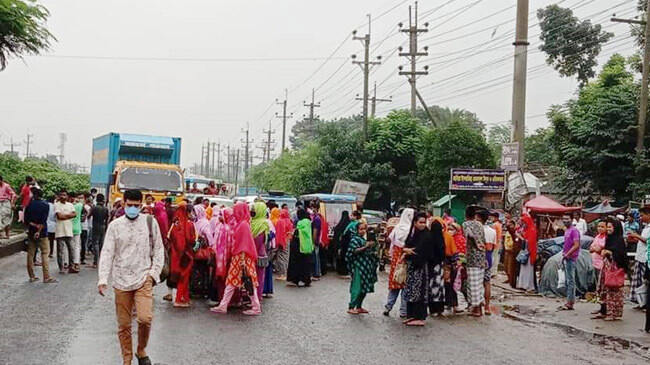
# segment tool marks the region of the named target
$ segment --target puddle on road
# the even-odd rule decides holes
[[[535,323],[534,317],[544,311],[532,306],[520,305],[502,305],[502,316],[511,319],[524,322],[535,325],[545,325],[557,328],[561,330],[570,336],[574,337],[578,337],[600,347],[618,352],[629,352],[642,357],[645,359],[650,359],[650,348],[639,343],[622,338],[613,336],[591,333],[583,331],[567,325],[547,322],[539,322]],[[514,312],[531,318],[531,320],[525,320],[506,313],[508,311]]]

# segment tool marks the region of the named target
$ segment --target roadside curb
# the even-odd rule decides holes
[[[0,259],[14,254],[19,252],[23,250],[24,241],[27,239],[27,234],[22,233],[15,235],[11,236],[8,240],[4,240],[0,241]]]
[[[501,305],[501,312],[504,317],[518,321],[531,324],[541,324],[558,328],[573,335],[577,335],[590,340],[615,342],[622,346],[622,347],[630,349],[636,352],[641,356],[650,359],[650,345],[643,344],[634,339],[618,336],[606,335],[592,331],[590,331],[577,327],[561,323],[539,319],[531,319],[525,316],[519,314],[511,310],[507,310]]]

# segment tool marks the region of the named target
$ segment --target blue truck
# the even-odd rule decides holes
[[[110,133],[93,139],[91,174],[90,173],[91,186],[106,194],[109,202],[113,203],[117,198],[121,198],[124,191],[128,189],[139,189],[145,194],[152,194],[157,201],[169,196],[173,196],[178,200],[183,199],[184,187],[183,171],[180,166],[181,138],[119,133]]]

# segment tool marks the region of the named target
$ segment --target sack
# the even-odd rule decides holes
[[[516,258],[516,261],[520,264],[528,264],[530,255],[528,251],[526,250],[521,250],[518,254]]]
[[[557,288],[560,289],[566,287],[566,273],[565,275],[564,267],[559,267],[557,272],[558,278]]]
[[[406,265],[407,264],[401,263],[397,265],[393,275],[393,280],[396,284],[400,285],[404,285],[406,281],[407,272]]]
[[[450,265],[446,264],[444,264],[442,269],[442,273],[443,279],[445,283],[450,283],[452,279],[451,278],[451,269]]]
[[[269,257],[267,256],[261,256],[263,257],[258,257],[257,262],[257,267],[262,268],[266,268],[269,264]]]
[[[603,272],[605,276],[604,283],[605,287],[612,288],[620,288],[624,286],[625,276],[625,270],[621,268],[616,268],[616,269],[612,267],[608,270]]]
[[[530,254],[527,248],[527,241],[524,240],[522,244],[522,248],[521,250],[516,257],[516,261],[520,264],[528,264]]]

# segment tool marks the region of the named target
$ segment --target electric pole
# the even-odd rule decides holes
[[[242,143],[244,143],[245,152],[244,169],[244,176],[246,187],[246,195],[249,195],[249,181],[248,176],[250,153],[250,143],[252,142],[249,138],[249,131],[250,133],[249,127],[247,122],[247,128],[241,132],[245,134],[245,140],[242,140]]]
[[[370,117],[375,117],[376,111],[376,104],[379,102],[392,102],[392,95],[389,99],[385,99],[377,98],[377,86],[375,81],[373,92],[373,96],[369,98],[371,103],[371,108]],[[358,97],[357,96],[356,100],[363,100],[362,98]]]
[[[27,137],[28,138],[24,141],[26,144],[26,156],[24,157],[28,158],[31,156],[30,153],[30,146],[33,142],[33,134],[29,134],[28,132]]]
[[[422,33],[428,32],[428,23],[424,24],[425,28],[418,28],[418,4],[416,1],[413,13],[411,6],[409,6],[409,29],[400,29],[400,31],[409,34],[409,52],[402,52],[403,48],[398,46],[399,55],[407,58],[410,62],[410,71],[402,71],[403,67],[399,66],[399,75],[406,75],[411,86],[411,114],[414,118],[416,114],[417,93],[416,84],[417,76],[424,75],[428,75],[428,66],[425,66],[424,71],[417,71],[417,61],[420,57],[428,55],[428,46],[423,47],[423,52],[418,51],[418,46],[417,39],[419,34]],[[403,24],[399,22],[398,26],[402,28]]]
[[[371,17],[368,13],[368,33],[362,37],[356,36],[356,30],[352,31],[353,36],[353,40],[360,40],[364,47],[364,61],[355,61],[357,55],[352,55],[353,64],[358,64],[361,68],[364,74],[363,89],[363,132],[362,134],[363,142],[365,142],[367,138],[368,122],[368,107],[369,85],[369,76],[370,68],[374,65],[380,65],[381,56],[376,57],[378,61],[370,61],[370,44],[371,22]]]
[[[208,139],[206,147],[206,159],[205,176],[210,178],[211,172],[210,166],[211,167],[210,161],[211,147],[211,143]]]
[[[231,158],[230,143],[229,143],[227,147],[227,179],[230,184],[232,182],[231,177],[231,167],[233,161],[235,161]]]
[[[262,158],[263,162],[270,162],[271,157],[270,159],[271,154],[270,153],[272,149],[272,143],[276,143],[272,139],[271,134],[275,134],[275,130],[272,130],[271,121],[269,121],[269,129],[262,132],[267,134],[267,138],[263,143],[263,153]]]
[[[62,167],[64,165],[65,145],[67,141],[67,134],[65,133],[61,133],[60,132],[59,137],[60,142],[58,147],[59,151],[59,163]]]
[[[645,27],[644,38],[645,39],[644,48],[642,70],[641,93],[639,107],[637,136],[636,151],[637,157],[641,158],[644,148],[644,141],[646,125],[648,98],[648,84],[650,61],[650,47],[648,46],[650,41],[650,19],[650,0],[646,0],[646,14],[645,21],[641,20],[628,19],[612,18],[612,22],[618,22],[632,24],[642,25]]]
[[[16,153],[14,147],[18,147],[22,145],[19,143],[14,143],[13,141],[13,137],[11,137],[10,142],[9,144],[4,144],[5,146],[10,147],[10,150],[11,154],[15,154]]]
[[[314,112],[314,108],[322,106],[320,104],[320,102],[315,104],[315,92],[313,88],[312,90],[312,94],[311,103],[307,104],[305,101],[302,105],[309,108],[309,115],[308,119],[310,123],[310,126],[313,126],[314,120],[315,119]]]
[[[205,146],[206,145],[202,144],[201,159],[200,175],[204,175],[204,171],[205,153]]]
[[[221,148],[220,139],[219,142],[217,144],[217,158],[216,177],[220,179],[223,179],[222,172],[222,167],[221,152]],[[214,160],[214,154],[213,156],[213,162]]]
[[[518,169],[522,168],[524,164],[525,115],[526,99],[527,65],[528,31],[528,22],[529,0],[517,0],[516,35],[514,44],[515,48],[514,63],[513,91],[512,104],[512,136],[511,140],[518,143]]]
[[[239,159],[240,153],[239,149],[236,150],[235,167],[234,173],[235,175],[235,183],[236,193],[238,196],[238,192],[239,188],[238,186],[239,168]]]
[[[276,104],[284,106],[283,107],[283,111],[282,116],[278,115],[278,113],[276,113],[276,117],[281,119],[283,120],[282,127],[282,152],[284,152],[286,148],[286,120],[292,118],[293,114],[292,112],[291,115],[287,115],[287,109],[288,91],[289,90],[285,89],[285,97],[284,101],[280,102],[276,99]]]

